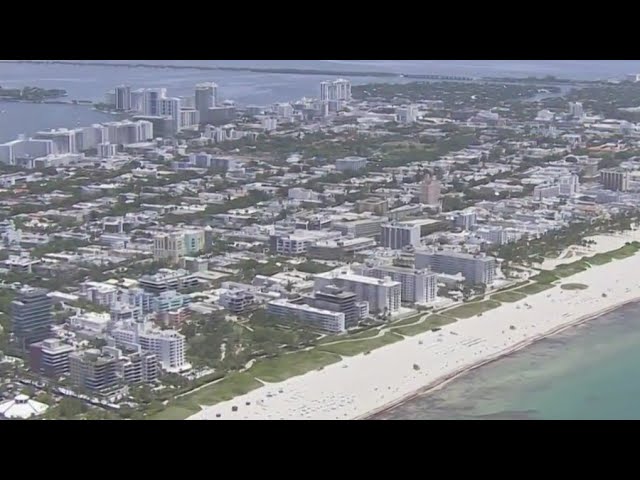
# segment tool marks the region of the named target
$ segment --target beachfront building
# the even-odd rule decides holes
[[[435,272],[450,275],[462,274],[466,283],[474,285],[480,284],[489,285],[493,283],[496,269],[496,262],[494,257],[487,256],[483,254],[479,255],[458,252],[438,251],[416,251],[415,256],[415,266],[419,269],[423,269],[428,268]]]
[[[138,333],[138,342],[143,350],[155,354],[162,368],[167,371],[172,372],[180,372],[190,369],[191,365],[187,363],[185,353],[186,349],[185,344],[185,337],[177,331],[171,330],[155,330],[152,329]]]
[[[413,304],[427,304],[435,301],[437,293],[437,273],[426,270],[419,270],[412,268],[388,265],[363,268],[363,275],[374,277],[379,279],[383,279],[388,277],[401,284],[401,301]]]
[[[321,309],[310,306],[306,304],[300,304],[292,303],[285,299],[277,299],[267,303],[267,314],[280,318],[290,319],[304,323],[315,329],[328,333],[341,333],[346,331],[345,318],[344,313]]]
[[[350,292],[355,293],[358,302],[368,302],[371,313],[377,313],[393,315],[401,308],[401,286],[400,282],[394,281],[387,277],[383,279],[379,279],[361,275],[354,274],[350,270],[338,269],[323,273],[314,276],[314,290],[318,291],[332,284]]]
[[[359,309],[357,303],[357,297],[355,293],[346,291],[333,285],[329,285],[314,293],[313,302],[313,306],[320,309],[343,313],[345,317],[345,328],[351,328],[357,326],[358,322],[361,318]]]

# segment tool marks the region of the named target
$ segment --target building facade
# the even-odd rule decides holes
[[[420,244],[420,225],[397,223],[389,223],[382,225],[381,238],[381,245],[384,247],[397,250],[401,249],[406,246],[418,247]]]
[[[480,284],[489,285],[493,283],[496,269],[496,262],[494,257],[455,252],[433,251],[416,251],[415,256],[415,266],[419,269],[423,269],[428,268],[435,272],[453,275],[460,273],[464,276],[466,283],[475,285]]]
[[[304,304],[298,304],[292,303],[284,299],[279,299],[268,302],[267,307],[268,314],[283,319],[288,319],[306,324],[315,329],[329,333],[342,333],[346,330],[344,313],[320,309]]]
[[[17,293],[16,299],[11,302],[11,316],[13,332],[21,348],[26,349],[32,344],[46,339],[51,336],[51,328],[53,324],[52,305],[52,301],[48,294],[47,290],[36,288],[25,287]]]

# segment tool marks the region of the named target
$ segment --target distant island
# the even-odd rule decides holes
[[[66,90],[62,89],[45,89],[37,87],[11,88],[4,88],[0,85],[0,100],[20,101],[37,102],[65,97],[67,94]]]

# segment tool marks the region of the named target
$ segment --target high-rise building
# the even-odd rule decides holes
[[[185,337],[177,331],[171,330],[149,330],[138,334],[138,342],[143,350],[155,354],[162,368],[167,371],[176,372],[187,370],[192,366],[186,362],[185,351]]]
[[[267,307],[268,314],[281,318],[288,319],[307,324],[313,328],[329,333],[340,333],[345,331],[345,317],[344,313],[320,309],[304,304],[291,303],[285,299],[279,299],[268,302]]]
[[[189,272],[181,269],[176,270],[166,269],[159,269],[157,273],[153,275],[144,275],[140,277],[139,284],[144,290],[150,293],[157,294],[167,290],[181,290],[196,286],[199,284],[198,278]]]
[[[532,193],[534,200],[540,201],[546,198],[552,198],[557,197],[560,193],[560,187],[557,185],[537,185],[534,189]]]
[[[97,349],[92,349],[69,354],[69,366],[71,382],[77,387],[86,392],[99,395],[113,393],[120,385],[120,379],[118,373],[118,363],[117,359],[110,355],[104,353]]]
[[[415,105],[407,105],[407,106],[396,109],[396,113],[398,121],[398,123],[406,124],[410,124],[416,122],[418,118],[418,107]]]
[[[563,176],[558,179],[559,187],[559,191],[560,195],[565,196],[571,196],[577,193],[579,188],[579,179],[578,175],[572,174]]]
[[[143,115],[152,116],[162,116],[160,112],[161,110],[160,103],[162,99],[166,98],[166,88],[151,88],[149,89],[145,89],[142,93],[142,111]]]
[[[76,143],[76,134],[75,130],[71,130],[65,128],[55,129],[48,131],[41,131],[36,133],[34,139],[49,140],[53,142],[53,153],[56,154],[77,153],[78,151]]]
[[[180,124],[182,129],[197,127],[199,123],[200,114],[198,110],[192,109],[183,108],[180,112]]]
[[[579,119],[583,117],[584,116],[584,112],[583,105],[581,102],[569,102],[569,113],[573,118],[577,118]]]
[[[370,198],[356,201],[356,211],[359,213],[367,212],[371,212],[376,215],[380,215],[383,216],[387,214],[389,205],[387,198]]]
[[[25,350],[32,344],[46,339],[51,336],[51,328],[53,324],[52,305],[51,299],[48,295],[47,290],[36,288],[26,287],[20,290],[15,300],[11,302],[11,314],[13,332],[20,346]]]
[[[355,293],[358,301],[365,301],[369,303],[369,308],[372,313],[392,314],[398,311],[401,305],[401,284],[388,278],[380,279],[354,274],[349,271],[335,270],[320,274],[314,276],[314,290],[318,291],[329,285],[333,284],[347,291]]]
[[[363,269],[363,274],[369,276],[381,279],[388,277],[395,281],[400,282],[401,286],[401,298],[403,302],[414,304],[427,304],[436,300],[437,290],[437,273],[426,270],[416,270],[416,268],[385,265],[369,267]]]
[[[74,346],[64,343],[60,340],[51,338],[30,345],[29,352],[29,362],[31,371],[56,379],[69,372],[69,355],[76,350]]]
[[[218,85],[212,82],[197,84],[195,90],[195,108],[200,114],[200,119],[202,123],[205,123],[208,118],[208,113],[209,109],[215,107],[218,103]]]
[[[175,133],[179,132],[182,128],[181,105],[181,100],[175,96],[170,98],[163,98],[158,101],[158,115],[171,118],[174,132]]]
[[[428,268],[435,272],[453,275],[461,273],[464,277],[467,284],[482,284],[489,285],[493,283],[496,267],[496,262],[494,257],[482,255],[474,255],[466,253],[439,251],[416,251],[415,256],[415,266],[419,269],[423,269]]]
[[[477,221],[477,217],[475,211],[463,211],[456,216],[454,220],[454,225],[459,228],[463,230],[469,230],[476,225]]]
[[[384,247],[397,250],[409,245],[417,248],[420,244],[420,225],[405,223],[390,223],[382,225],[381,240],[381,245]]]
[[[328,285],[314,293],[313,302],[313,306],[319,309],[343,313],[345,321],[345,328],[351,328],[357,326],[359,320],[360,320],[358,307],[356,305],[357,301],[357,297],[355,293],[346,291],[334,285]]]
[[[252,292],[242,289],[230,289],[225,291],[220,295],[219,300],[220,305],[221,305],[234,314],[241,314],[254,304],[255,298]]]
[[[131,90],[130,86],[123,85],[115,88],[115,109],[122,111],[131,111]]]
[[[346,101],[350,101],[352,97],[351,94],[351,81],[343,79],[339,79],[334,81],[324,81],[320,83],[320,101],[334,101],[339,100]]]
[[[609,169],[605,170],[600,170],[600,178],[601,182],[606,189],[617,191],[627,191],[629,188],[629,173],[623,170],[613,169]]]
[[[441,186],[439,181],[435,180],[429,175],[427,175],[424,180],[421,186],[420,197],[420,202],[427,205],[433,206],[437,206],[440,202]]]
[[[158,363],[156,355],[149,352],[137,351],[121,356],[119,364],[119,374],[127,385],[137,385],[147,383],[153,383],[158,379],[159,373]]]
[[[176,232],[172,232],[168,233],[160,233],[155,235],[154,240],[154,250],[153,248],[154,259],[162,260],[166,260],[174,264],[178,263],[185,255],[184,233]]]

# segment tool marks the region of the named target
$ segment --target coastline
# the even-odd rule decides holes
[[[596,265],[556,282],[553,287],[510,303],[503,303],[493,310],[443,326],[438,332],[428,331],[373,350],[369,354],[344,357],[336,363],[274,384],[268,384],[232,399],[211,405],[200,405],[201,410],[187,419],[370,419],[419,395],[423,395],[440,388],[461,375],[515,352],[538,341],[639,300],[640,279],[634,281],[633,272],[640,268],[640,255],[636,254],[601,265]],[[629,241],[640,239],[640,230],[617,236],[598,236],[598,251],[610,251]],[[582,283],[589,287],[581,290],[566,290],[559,287],[564,283]],[[566,262],[576,261],[575,256]]]
[[[548,338],[617,310],[627,305],[640,302],[640,295],[635,298],[581,317],[571,322],[557,327],[549,331],[522,341],[492,356],[479,361],[469,366],[463,367],[440,378],[421,388],[398,399],[371,411],[361,416],[354,418],[354,420],[374,420],[381,415],[414,399],[421,396],[428,395],[443,388],[448,384],[461,377],[477,369],[495,362],[501,359],[509,356],[525,348],[546,338]]]

